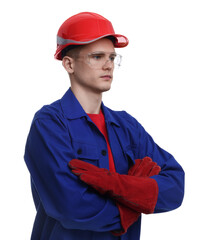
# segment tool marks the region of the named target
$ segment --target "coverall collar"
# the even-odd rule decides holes
[[[72,91],[70,87],[60,100],[62,109],[65,117],[72,120],[73,119],[81,118],[82,117],[86,117],[88,121],[92,121],[84,110],[79,102]],[[113,115],[107,107],[102,102],[101,105],[101,107],[105,117],[105,121],[108,122],[113,123],[119,127],[120,126],[116,119],[115,119]]]

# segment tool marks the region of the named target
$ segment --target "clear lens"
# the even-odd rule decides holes
[[[122,65],[121,64],[122,56],[113,52],[114,53],[98,52],[92,52],[94,53],[89,53],[87,56],[87,60],[91,67],[96,69],[100,68],[104,65],[108,63],[118,67]]]

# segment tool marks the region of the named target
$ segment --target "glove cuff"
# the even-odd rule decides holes
[[[137,221],[141,214],[121,204],[117,202],[118,203],[116,203],[120,213],[120,217],[121,221],[122,229],[120,230],[111,231],[111,233],[115,236],[120,236],[126,233],[128,229],[133,223]]]
[[[129,180],[128,185],[126,182],[125,186],[127,186],[123,192],[124,193],[120,193],[117,195],[113,194],[113,198],[114,198],[119,202],[128,207],[136,211],[137,212],[148,214],[153,213],[157,202],[159,190],[158,185],[155,179],[148,178],[138,177],[131,176],[128,180]]]

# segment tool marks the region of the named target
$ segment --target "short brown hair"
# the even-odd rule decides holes
[[[77,50],[76,49],[80,50],[80,48],[84,45],[72,45],[68,46],[62,50],[61,55],[62,60],[65,56],[72,56],[74,53],[75,51],[77,54]]]

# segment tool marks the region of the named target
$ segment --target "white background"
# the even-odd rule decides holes
[[[138,120],[152,136],[157,143],[166,150],[172,153],[185,170],[186,176],[185,196],[183,204],[179,209],[168,213],[143,216],[141,240],[188,239],[199,239],[198,228],[198,220],[199,212],[198,208],[199,194],[198,180],[199,144],[198,138],[199,132],[198,124],[199,120],[198,108],[199,98],[198,94],[199,70],[199,8],[197,0],[152,0],[120,1],[104,0],[96,1],[90,0],[76,1],[58,0],[54,1],[40,0],[31,1],[25,0],[9,1],[0,4],[0,29],[1,33],[0,54],[0,98],[1,122],[0,126],[1,156],[0,185],[1,201],[0,206],[1,222],[0,239],[16,239],[25,240],[30,239],[35,212],[30,189],[28,171],[23,160],[25,142],[34,113],[42,106],[60,98],[69,87],[69,79],[60,62],[53,58],[56,46],[56,35],[59,27],[71,15],[84,11],[92,11],[101,14],[112,22],[116,32],[127,36],[130,42],[128,47],[116,51],[123,55],[123,65],[121,69],[116,71],[111,91],[104,94],[104,104],[116,110],[126,110]]]

